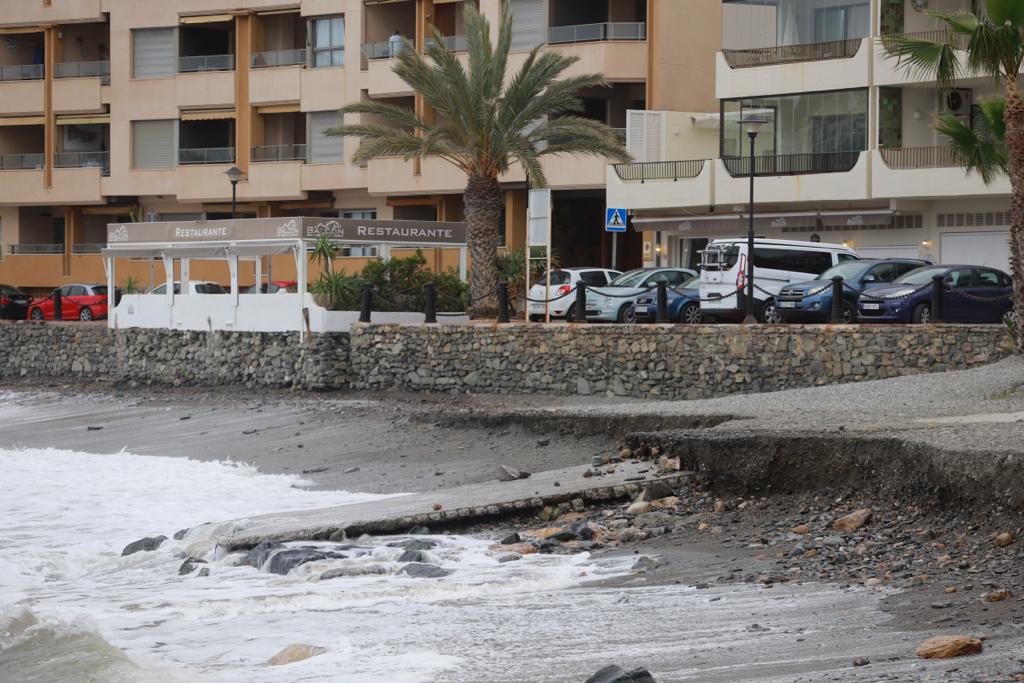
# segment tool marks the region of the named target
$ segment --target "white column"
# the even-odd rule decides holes
[[[262,256],[257,256],[254,262],[254,279],[256,287],[256,292],[260,293],[260,289],[262,282]]]
[[[116,298],[115,258],[108,256],[105,260],[107,275],[108,309],[108,317],[107,315],[108,328],[117,328],[115,308]]]
[[[186,258],[182,258],[180,262],[180,275],[181,295],[187,295],[190,293],[190,259]]]
[[[468,250],[467,246],[464,245],[459,248],[459,277],[463,282],[467,281],[468,275],[468,257],[467,259]],[[527,263],[529,263],[529,258],[527,258]]]
[[[239,288],[238,277],[238,255],[232,255],[228,257],[228,261],[230,274],[230,292],[236,307],[238,304]]]
[[[300,336],[300,341],[305,341],[306,331],[306,325],[305,321],[308,314],[306,302],[306,298],[308,274],[308,262],[306,256],[305,243],[302,239],[296,243],[295,251],[297,282],[297,292],[299,296],[299,309],[298,321]]]

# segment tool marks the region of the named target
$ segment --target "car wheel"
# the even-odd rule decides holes
[[[568,322],[574,322],[575,316],[575,304],[571,304],[567,310],[565,314],[565,320]]]
[[[79,320],[84,321],[92,321],[94,317],[92,312],[90,308],[86,307],[82,307],[79,314]]]
[[[545,319],[544,318],[543,316],[535,315],[530,315],[528,319],[532,322],[541,322]]]
[[[769,299],[763,303],[760,313],[760,322],[764,324],[779,324],[783,322],[780,313],[776,307],[773,299]]]
[[[1019,321],[1018,317],[1015,310],[1011,308],[1004,312],[1002,318],[1002,322],[1007,325],[1016,325]]]
[[[916,324],[928,324],[931,322],[930,305],[922,303],[915,307],[912,314],[912,322]]]
[[[35,308],[31,310],[29,317],[33,320],[44,320],[44,315],[41,309]]]
[[[699,324],[702,322],[701,310],[698,304],[694,303],[689,303],[684,306],[680,313],[679,320],[681,323],[690,325]]]
[[[635,312],[631,304],[626,304],[620,308],[617,318],[618,323],[631,324],[635,324],[637,323]]]
[[[854,306],[848,302],[844,302],[843,307],[843,322],[847,324],[853,324],[858,322],[858,317],[857,312]]]

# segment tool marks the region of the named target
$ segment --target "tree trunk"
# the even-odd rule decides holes
[[[468,248],[471,261],[470,274],[470,317],[474,319],[497,319],[497,288],[499,277],[497,265],[497,249],[500,243],[501,217],[504,201],[503,193],[497,178],[473,174],[469,178],[464,195]]]
[[[1009,74],[1006,79],[1005,86],[1007,103],[1004,116],[1006,127],[1006,137],[1009,156],[1009,174],[1011,185],[1010,263],[1014,294],[1014,308],[1017,313],[1014,344],[1018,354],[1024,354],[1024,107],[1016,74]]]

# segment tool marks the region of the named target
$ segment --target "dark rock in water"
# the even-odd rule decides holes
[[[521,542],[521,536],[517,533],[512,533],[501,540],[500,543],[502,545],[512,545],[517,544]]]
[[[183,540],[187,534],[191,529],[186,528],[178,531],[173,535],[173,540]]]
[[[209,575],[209,567],[205,567],[201,569],[197,575],[197,577],[208,577]]]
[[[646,573],[655,570],[658,566],[659,563],[653,558],[645,556],[640,556],[631,568],[632,571],[640,573]]]
[[[297,548],[287,548],[272,554],[266,566],[267,571],[274,574],[285,576],[293,569],[306,563],[328,559],[346,559],[345,554],[323,550],[311,547],[301,547]]]
[[[387,544],[388,547],[397,548],[402,548],[406,550],[429,550],[439,545],[438,541],[430,539],[406,539],[399,541],[395,541]]]
[[[675,495],[673,489],[664,482],[653,482],[644,488],[639,499],[641,501],[651,501],[663,499]]]
[[[337,578],[370,575],[383,575],[388,573],[388,569],[382,565],[367,565],[365,566],[344,567],[331,569],[324,572],[319,576],[320,580],[328,580]]]
[[[179,575],[187,575],[192,573],[201,564],[206,564],[206,560],[197,558],[188,558],[183,562],[178,571]]]
[[[445,569],[437,565],[421,563],[411,563],[404,566],[400,572],[414,578],[440,578],[451,574],[454,570]]]
[[[414,562],[419,563],[423,563],[428,561],[422,550],[406,549],[396,561],[404,563]]]
[[[556,541],[563,542],[574,540],[577,538],[577,534],[571,529],[563,529],[548,537],[551,539]]]
[[[143,538],[128,545],[122,551],[121,556],[127,556],[139,552],[156,550],[167,538],[161,534],[160,536]]]
[[[238,565],[255,567],[257,569],[261,569],[273,553],[283,548],[283,544],[272,541],[264,541],[249,551],[242,559]]]
[[[587,520],[579,520],[569,527],[577,537],[585,541],[590,541],[593,537],[593,532]]]
[[[657,683],[652,676],[646,669],[640,668],[628,672],[616,665],[611,665],[601,669],[591,677],[587,679],[585,683]]]
[[[410,535],[431,535],[431,530],[427,527],[422,525],[413,527],[408,533]]]
[[[497,477],[499,481],[511,481],[529,478],[532,474],[526,471],[517,469],[507,465],[501,464],[499,468]]]

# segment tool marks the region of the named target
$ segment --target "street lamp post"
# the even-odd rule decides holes
[[[232,195],[231,216],[233,220],[237,217],[237,213],[236,209],[237,205],[237,185],[243,173],[237,166],[233,166],[224,172],[228,176],[232,186]]]
[[[750,181],[750,196],[748,218],[746,285],[746,313],[743,324],[752,324],[756,323],[754,308],[754,240],[755,236],[754,219],[754,188],[755,166],[755,142],[761,127],[767,121],[753,116],[748,116],[741,121],[741,125],[745,127],[750,141],[750,171],[749,175]]]

